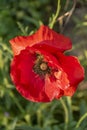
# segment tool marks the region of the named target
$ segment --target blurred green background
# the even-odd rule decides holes
[[[28,35],[32,33],[36,30],[37,30],[40,25],[43,22],[47,26],[52,16],[56,11],[57,0],[0,0],[0,130],[64,130],[65,124],[64,120],[65,118],[65,112],[64,114],[65,109],[63,105],[59,100],[56,100],[49,103],[34,103],[26,100],[16,91],[15,87],[11,81],[10,76],[10,63],[13,55],[10,47],[9,40],[14,37],[18,35]],[[85,69],[85,79],[79,86],[77,91],[74,96],[70,99],[65,97],[63,99],[66,105],[69,115],[69,121],[67,130],[75,130],[75,127],[78,121],[83,114],[87,112],[87,0],[77,0],[77,2],[74,11],[69,19],[67,19],[68,16],[63,19],[57,21],[54,27],[54,31],[55,30],[62,33],[71,38],[73,45],[73,49],[66,54],[71,54],[77,56]],[[60,12],[59,17],[64,15],[67,12],[74,8],[74,4],[76,0],[61,0],[61,8]],[[87,130],[87,118],[85,118],[82,122],[80,126],[77,130]]]

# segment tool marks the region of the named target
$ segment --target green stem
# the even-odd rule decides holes
[[[67,101],[68,109],[69,117],[69,121],[70,123],[73,119],[72,113],[72,109],[71,104],[72,106],[71,97],[68,96],[66,97]]]
[[[77,123],[76,128],[78,128],[82,122],[87,116],[87,111],[79,120]]]
[[[60,0],[58,0],[56,13],[55,14],[53,18],[51,23],[50,23],[49,27],[52,29],[58,17],[60,10]]]
[[[67,126],[69,121],[69,116],[67,107],[63,99],[61,97],[60,101],[63,107],[65,114],[65,130],[67,130]]]

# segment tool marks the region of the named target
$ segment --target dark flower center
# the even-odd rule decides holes
[[[51,72],[51,68],[49,67],[47,62],[45,61],[44,60],[43,56],[39,54],[37,54],[37,58],[35,62],[35,64],[33,68],[34,72],[40,75],[44,75],[52,73]]]

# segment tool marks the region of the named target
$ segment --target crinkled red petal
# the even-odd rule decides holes
[[[68,77],[68,78],[70,82],[71,87],[66,89],[65,91],[65,95],[69,95],[70,96],[71,95],[72,96],[76,90],[77,86],[84,78],[84,70],[77,58],[73,56],[65,56],[65,55],[61,53],[57,53],[57,55],[56,55],[58,60],[60,63],[60,65],[64,71],[65,72],[67,73]]]
[[[34,47],[38,48],[51,52],[59,51],[58,50],[63,52],[64,51],[70,49],[71,49],[72,46],[71,41],[68,37],[66,37],[61,34],[57,33],[50,29],[46,26],[42,25],[36,33],[30,36],[19,36],[12,39],[10,41],[14,55],[18,55],[20,52],[20,51],[24,49],[28,46],[36,46]]]
[[[34,73],[33,69],[32,69],[34,65],[34,63],[36,59],[36,55],[34,54],[33,53],[31,49],[30,51],[32,52],[29,52],[29,50],[23,50],[25,51],[21,51],[21,53],[19,55],[15,56],[12,62],[11,67],[11,77],[16,87],[16,88],[22,96],[29,100],[33,101],[37,102],[35,101],[40,101],[44,102],[45,100],[45,102],[50,100],[47,96],[44,91],[44,79],[40,78],[40,76]]]
[[[73,96],[73,95],[75,92],[77,88],[77,86],[70,86],[70,87],[64,90],[64,96]]]

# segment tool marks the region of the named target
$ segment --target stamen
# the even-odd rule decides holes
[[[37,58],[33,67],[34,72],[40,75],[46,76],[44,75],[49,74],[51,73],[51,68],[49,67],[47,62],[45,61],[44,60],[44,56],[39,54],[38,53]]]

